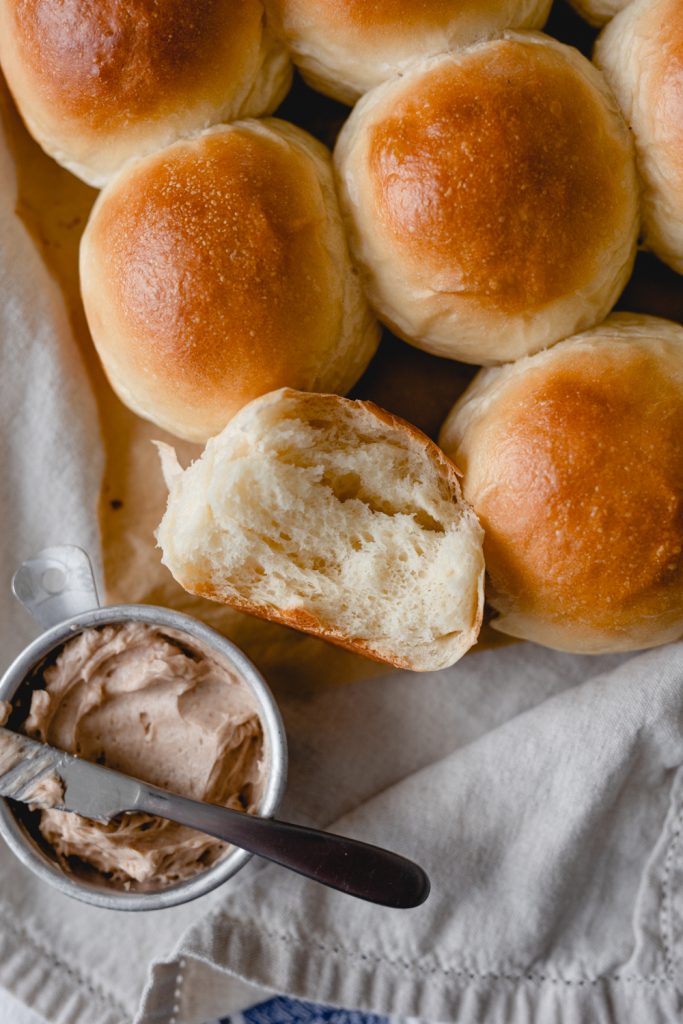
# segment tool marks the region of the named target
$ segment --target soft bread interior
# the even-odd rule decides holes
[[[387,662],[425,671],[450,665],[475,642],[481,620],[483,571],[482,532],[475,515],[462,500],[455,469],[435,445],[416,429],[372,406],[327,395],[310,395],[283,389],[248,404],[208,446],[201,458],[182,473],[165,453],[165,471],[170,490],[168,508],[157,534],[165,563],[186,589],[318,634]]]

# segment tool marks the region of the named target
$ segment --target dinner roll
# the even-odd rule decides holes
[[[480,38],[493,35],[507,28],[542,28],[548,15],[552,0],[376,0],[370,3],[365,0],[266,0],[276,25],[286,41],[303,76],[312,87],[343,102],[352,103],[361,95],[405,68],[419,58],[469,44]]]
[[[596,46],[595,57],[609,81],[635,136],[638,166],[644,186],[643,205],[644,243],[676,271],[683,274],[683,0],[636,0],[614,19],[603,32]]]
[[[630,0],[568,0],[571,4],[580,15],[593,26],[599,26],[603,25],[626,7]]]
[[[492,623],[499,631],[563,650],[590,653],[631,650],[659,645],[683,637],[683,327],[655,317],[617,314],[591,330],[509,366],[481,371],[449,416],[441,432],[441,444],[464,470],[464,496],[473,506],[485,530],[484,550],[488,577],[488,600],[499,615]]]
[[[338,140],[336,159],[353,250],[364,272],[368,295],[378,314],[399,336],[434,354],[479,364],[510,360],[537,350],[604,318],[626,283],[633,265],[638,227],[638,194],[633,152],[627,128],[600,73],[575,50],[538,33],[505,33],[502,38],[419,62],[399,77],[368,93],[355,107]]]
[[[370,403],[282,389],[250,402],[208,446],[200,459],[183,472],[169,446],[161,446],[169,492],[168,506],[157,534],[164,561],[178,582],[190,592],[302,630],[396,667],[427,671],[452,665],[476,640],[481,622],[483,599],[482,531],[473,512],[462,500],[456,468],[431,441],[416,428]]]
[[[217,122],[272,112],[283,98],[291,82],[291,68],[284,47],[265,24],[262,0],[95,0],[0,0],[0,62],[18,107],[32,135],[54,159],[91,185],[102,187],[130,157],[145,155]]]
[[[348,254],[327,149],[303,131],[280,121],[269,119],[216,127],[128,166],[103,192],[95,205],[81,244],[81,289],[92,337],[113,388],[129,409],[186,440],[204,442],[224,427],[230,417],[252,398],[286,384],[305,390],[348,391],[364,370],[378,343],[378,325],[370,314]]]

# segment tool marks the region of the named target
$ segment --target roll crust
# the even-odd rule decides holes
[[[195,139],[179,143],[126,169],[100,196],[83,237],[81,252],[81,288],[92,336],[113,387],[132,410],[187,440],[204,441],[220,431],[239,408],[258,395],[285,384],[308,390],[348,390],[363,371],[377,344],[379,331],[366,306],[347,251],[333,187],[327,150],[304,132],[275,119],[214,128]]]
[[[460,47],[510,28],[542,28],[551,7],[550,0],[397,0],[278,0],[266,0],[274,22],[288,45],[303,76],[314,88],[343,102],[353,103],[359,96],[400,72],[420,58]]]
[[[404,338],[433,353],[482,364],[509,360],[534,351],[602,318],[616,299],[632,268],[638,227],[638,193],[632,148],[625,126],[601,77],[577,51],[536,34],[507,33],[505,37],[422,63],[400,79],[382,86],[359,102],[342,133],[336,151],[344,207],[350,223],[352,243],[378,314]]]
[[[283,47],[265,25],[262,0],[202,0],[198,3],[169,0],[0,0],[0,61],[19,109],[32,133],[48,153],[90,184],[101,186],[132,156],[141,156],[219,121],[272,112],[283,97],[290,82],[289,62]]]
[[[441,432],[440,444],[464,469],[464,496],[472,504],[484,528],[489,601],[499,614],[491,624],[501,631],[565,650],[595,653],[652,647],[683,636],[683,327],[657,318],[619,314],[608,318],[603,325],[511,366],[482,371],[450,414]]]
[[[614,19],[601,34],[595,47],[595,59],[607,78],[633,131],[636,144],[638,168],[644,185],[643,204],[644,243],[661,259],[679,273],[683,273],[683,3],[679,0],[636,0]]]
[[[550,51],[541,61],[535,47],[490,47],[456,75],[452,65],[441,65],[423,79],[417,94],[404,95],[395,103],[391,114],[373,128],[367,148],[379,219],[406,261],[424,266],[442,292],[476,294],[479,303],[508,315],[534,311],[582,285],[587,275],[595,272],[595,258],[620,226],[622,196],[612,194],[613,172],[608,158],[622,155],[618,144],[602,152],[603,117],[600,97],[580,78],[568,92],[566,63],[560,53]],[[591,241],[588,267],[585,261],[586,240]]]
[[[568,0],[572,7],[590,24],[594,26],[602,26],[627,6],[633,0]]]

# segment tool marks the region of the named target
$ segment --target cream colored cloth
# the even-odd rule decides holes
[[[10,596],[10,579],[19,562],[41,548],[56,543],[78,543],[89,550],[97,566],[100,550],[96,513],[102,468],[102,452],[95,404],[84,368],[73,340],[61,296],[15,212],[16,186],[13,159],[0,137],[0,414],[2,445],[0,449],[0,543],[2,579],[0,586],[0,640],[4,667],[38,631],[27,612]],[[82,1020],[92,1024],[131,1021],[150,958],[173,946],[189,923],[198,918],[202,910],[177,915],[165,926],[162,915],[138,918],[106,914],[70,901],[40,883],[19,864],[4,845],[0,844],[0,983],[50,1021]]]
[[[451,671],[423,676],[392,672],[338,687],[321,675],[317,684],[279,689],[291,750],[290,783],[282,813],[388,845],[424,863],[434,887],[426,905],[409,913],[382,909],[325,890],[282,870],[254,862],[217,893],[175,910],[133,916],[102,911],[66,899],[28,874],[4,846],[0,847],[0,985],[52,1024],[197,1024],[253,1002],[269,988],[318,1001],[434,1020],[518,1024],[656,1024],[680,1021],[683,1008],[682,784],[683,650],[679,644],[634,657],[581,658],[522,645],[470,655]],[[95,511],[103,462],[95,407],[56,287],[16,215],[12,160],[0,147],[0,363],[2,574],[0,625],[5,662],[34,634],[28,615],[9,598],[9,578],[19,560],[49,543],[76,542],[100,557]]]

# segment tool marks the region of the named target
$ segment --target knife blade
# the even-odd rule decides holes
[[[365,900],[396,908],[416,907],[425,901],[430,890],[429,878],[420,866],[399,854],[350,838],[271,818],[264,818],[174,794],[106,767],[79,758],[7,729],[0,727],[0,795],[41,807],[41,785],[50,779],[56,782],[50,789],[50,806],[105,823],[124,812],[145,812],[178,822],[247,850],[330,887]]]
[[[51,777],[56,777],[61,784],[61,799],[51,804],[55,809],[76,812],[85,817],[105,823],[122,812],[140,810],[143,782],[94,763],[89,762],[2,727],[0,731],[0,795],[27,803],[39,802],[39,786]]]

